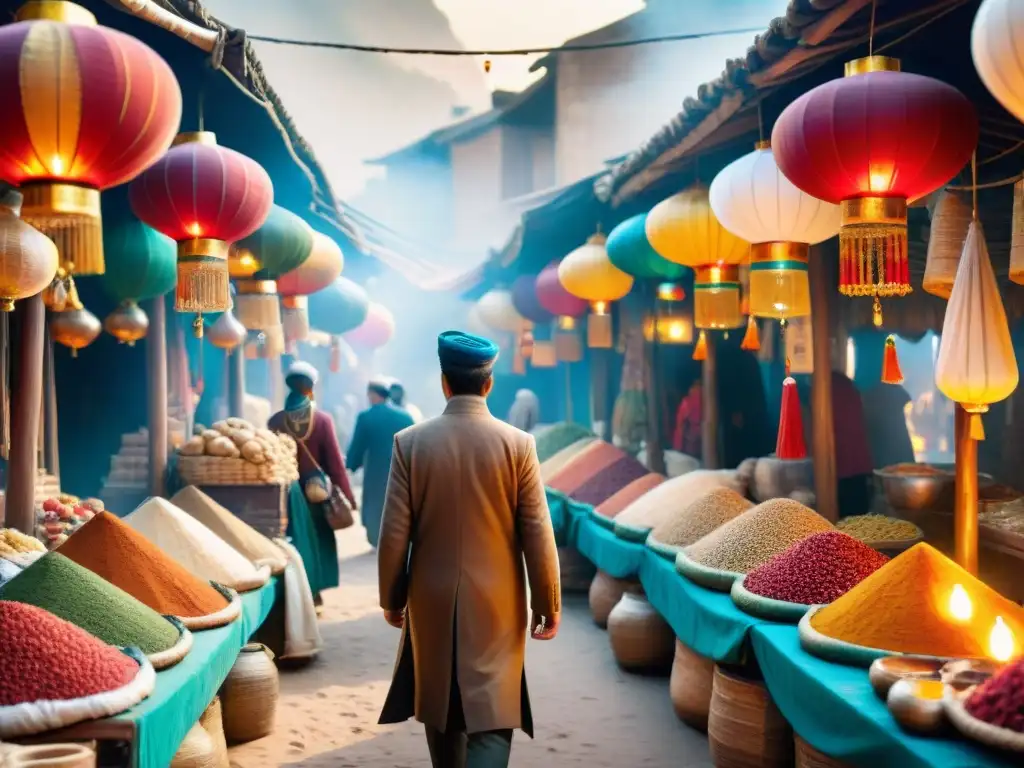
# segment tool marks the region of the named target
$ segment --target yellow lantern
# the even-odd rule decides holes
[[[589,237],[585,244],[568,254],[558,266],[558,279],[563,288],[570,294],[588,302],[591,309],[587,330],[588,346],[594,348],[610,349],[613,345],[613,336],[611,304],[627,295],[632,288],[633,278],[613,265],[607,254],[605,236],[599,233]]]
[[[682,287],[676,283],[661,283],[656,290],[657,305],[654,313],[646,318],[644,324],[644,336],[646,341],[650,342],[654,340],[656,331],[658,343],[662,345],[687,345],[693,343],[694,333],[693,319],[681,309],[685,294]]]

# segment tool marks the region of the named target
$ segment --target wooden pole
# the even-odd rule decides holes
[[[720,413],[718,395],[717,349],[714,334],[706,333],[707,354],[702,364],[702,461],[704,469],[717,469],[720,465],[719,436],[720,432]]]
[[[955,507],[954,512],[955,558],[958,564],[973,575],[977,575],[978,563],[978,539],[979,531],[978,512],[979,508],[978,489],[978,460],[977,441],[971,438],[970,415],[960,404],[955,405]]]
[[[229,354],[230,381],[229,386],[228,405],[229,415],[240,418],[244,418],[245,383],[245,357],[243,344],[239,346]]]
[[[652,340],[645,344],[647,377],[646,387],[647,413],[647,427],[646,436],[648,469],[652,472],[664,475],[666,469],[661,424],[661,410],[659,358],[658,353],[660,323],[657,293],[652,290],[649,305],[652,316]],[[638,321],[643,324],[642,315]]]
[[[12,395],[11,443],[5,503],[7,525],[29,535],[33,533],[35,512],[35,490],[37,471],[39,426],[43,400],[43,386],[45,311],[41,293],[18,303],[17,308],[20,316],[16,371]]]
[[[58,427],[58,417],[55,372],[54,357],[54,342],[47,329],[45,340],[44,375],[45,385],[43,409],[44,413],[44,463],[49,473],[60,479],[60,473]]]
[[[591,357],[591,418],[592,426],[599,429],[597,433],[599,438],[610,439],[610,424],[605,423],[605,415],[607,410],[606,403],[608,392],[609,367],[608,350],[597,348],[590,349]]]
[[[150,323],[146,341],[146,350],[148,401],[149,471],[149,493],[154,496],[164,496],[166,489],[166,473],[168,461],[168,392],[167,323],[165,297],[159,296],[150,301],[147,311]]]
[[[831,345],[830,336],[829,299],[832,285],[830,264],[835,260],[822,257],[820,249],[812,249],[810,262],[812,346],[813,368],[811,395],[812,429],[812,452],[817,512],[830,521],[838,520],[839,515],[832,388]]]
[[[565,409],[565,420],[571,423],[574,419],[573,411],[572,374],[571,363],[565,362],[562,364],[564,373]]]

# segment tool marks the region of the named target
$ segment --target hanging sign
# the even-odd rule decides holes
[[[795,374],[810,374],[814,372],[813,359],[813,348],[812,329],[810,317],[798,317],[790,319],[785,330],[785,340],[786,354],[790,364],[790,373]]]

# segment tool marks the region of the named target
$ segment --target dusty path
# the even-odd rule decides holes
[[[421,726],[412,722],[397,726],[377,726],[376,719],[387,691],[399,635],[384,622],[377,605],[375,562],[360,527],[339,535],[342,587],[327,593],[321,628],[326,645],[317,662],[303,670],[282,673],[276,732],[269,738],[230,750],[232,768],[275,768],[280,765],[306,768],[414,768],[430,766]],[[511,766],[518,768],[550,766],[590,766],[598,768],[710,768],[706,738],[682,726],[671,711],[666,678],[640,678],[620,672],[615,665],[605,633],[591,624],[585,597],[568,596],[560,637],[551,643],[529,642],[527,667],[537,731],[535,741],[516,733]]]

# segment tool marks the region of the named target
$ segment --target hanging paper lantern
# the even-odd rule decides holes
[[[583,354],[582,343],[579,336],[578,319],[586,313],[588,306],[586,302],[568,292],[561,283],[558,276],[558,265],[556,261],[541,271],[536,280],[535,287],[538,301],[544,309],[556,317],[553,333],[557,360],[570,363],[582,360]]]
[[[308,296],[329,286],[342,272],[344,259],[341,249],[334,240],[323,234],[313,231],[312,249],[306,260],[298,267],[282,275],[277,281],[278,293],[281,297],[282,324],[284,328],[286,343],[295,343],[307,339],[310,329]]]
[[[950,399],[961,404],[971,416],[971,434],[976,439],[984,439],[980,415],[988,410],[990,404],[1007,398],[1017,387],[1019,375],[1005,311],[991,264],[980,220],[975,219],[970,226],[944,320],[935,372],[937,387]]]
[[[1024,286],[1024,178],[1014,183],[1013,192],[1013,199],[1011,225],[1011,240],[1009,266],[1009,278],[1013,282]]]
[[[59,260],[57,248],[52,241],[36,229],[22,221],[14,208],[0,204],[0,310],[8,312],[13,310],[15,301],[33,296],[47,288],[54,280]]]
[[[0,179],[18,185],[24,195],[22,218],[54,239],[67,271],[82,275],[103,274],[104,263],[99,191],[130,181],[165,154],[180,124],[182,95],[172,70],[160,56],[136,38],[99,25],[92,13],[70,2],[28,2],[17,12],[16,22],[0,27],[0,102],[5,105],[6,117],[0,124]]]
[[[130,186],[131,208],[140,219],[177,242],[177,260],[176,311],[197,313],[225,310],[230,302],[228,259],[229,244],[241,240],[254,232],[266,221],[272,206],[273,186],[267,173],[258,163],[239,153],[217,145],[215,134],[209,132],[180,133],[170,150]]]
[[[312,327],[335,336],[340,336],[360,326],[367,317],[370,303],[368,295],[364,289],[352,281],[342,276],[337,278],[330,286],[314,293],[309,296],[309,313]]]
[[[1024,48],[1024,8],[1018,0],[984,0],[977,11],[972,31],[971,49],[974,63],[981,80],[997,101],[1019,120],[1024,121],[1024,61],[1021,57],[1021,52]]]
[[[536,291],[537,275],[521,275],[512,283],[511,296],[513,307],[518,314],[526,320],[537,325],[549,323],[554,319],[552,313],[541,303]]]
[[[944,299],[949,299],[968,230],[973,217],[971,204],[965,197],[953,192],[941,191],[931,215],[931,223],[928,242],[926,266],[922,287],[926,292]]]
[[[685,273],[685,268],[662,257],[650,244],[645,230],[647,214],[639,214],[623,221],[610,232],[606,243],[608,258],[615,267],[637,279],[654,279],[668,281],[675,281],[681,279]]]
[[[810,246],[831,238],[838,232],[840,223],[840,206],[819,200],[798,189],[779,171],[769,142],[760,142],[753,152],[738,159],[721,171],[712,182],[709,194],[711,208],[722,225],[733,234],[750,243],[748,310],[750,315],[779,319],[810,315],[808,264]]]
[[[345,340],[354,348],[373,350],[383,347],[390,341],[394,333],[395,327],[394,317],[388,308],[376,302],[370,302],[366,318],[363,323],[353,330],[345,334]]]
[[[247,331],[244,325],[235,317],[231,308],[222,313],[205,334],[210,343],[217,348],[230,352],[245,343],[247,336]]]
[[[779,117],[772,135],[772,148],[781,171],[800,189],[818,199],[841,205],[839,289],[846,296],[874,296],[876,315],[880,315],[879,297],[907,295],[911,290],[907,246],[907,203],[929,194],[953,178],[969,160],[978,140],[978,120],[971,102],[956,89],[932,78],[901,72],[899,61],[881,55],[847,63],[846,77],[823,84],[794,101]]]
[[[87,347],[99,336],[102,326],[98,318],[85,308],[80,299],[73,279],[70,280],[67,304],[66,310],[54,315],[50,322],[50,331],[52,340],[71,349],[71,357],[77,357],[78,350]]]
[[[511,291],[504,288],[495,288],[485,293],[477,302],[477,313],[480,320],[492,331],[496,331],[517,334],[528,324],[527,320],[519,314],[514,305]]]
[[[633,278],[612,264],[608,256],[605,237],[598,233],[590,237],[585,244],[568,254],[558,265],[558,279],[569,293],[590,303],[591,313],[587,325],[588,347],[610,349],[613,345],[613,328],[610,305],[628,294],[633,284]]]
[[[103,325],[104,330],[123,344],[133,347],[135,343],[145,337],[148,331],[149,323],[147,315],[134,301],[126,300],[105,319]]]
[[[645,318],[643,330],[645,341],[654,342],[656,329],[658,343],[662,345],[683,345],[692,344],[694,328],[692,317],[684,311],[682,302],[685,298],[685,290],[677,283],[668,282],[658,285],[656,293],[656,304],[654,313]]]
[[[740,300],[739,266],[734,265],[717,265],[697,267],[694,288],[694,320],[697,328],[725,330],[742,327],[743,323]]]
[[[173,241],[138,220],[126,217],[112,222],[108,221],[104,229],[103,238],[107,269],[102,278],[103,285],[109,295],[119,302],[133,305],[137,302],[162,296],[174,288],[176,281],[176,249]],[[123,320],[130,327],[137,329],[139,325],[136,309],[145,318],[144,312],[136,306],[127,308],[113,323],[117,328]]]

